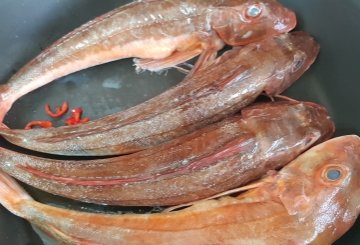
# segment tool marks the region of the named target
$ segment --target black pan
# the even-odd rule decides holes
[[[305,30],[314,35],[321,45],[321,54],[319,59],[309,72],[285,94],[300,100],[309,100],[320,103],[326,106],[337,125],[337,135],[352,134],[360,135],[360,115],[358,107],[360,103],[359,63],[360,51],[360,0],[281,0],[284,4],[297,12],[299,21],[299,29]],[[136,75],[130,59],[86,70],[69,76],[37,90],[17,101],[4,121],[12,128],[22,128],[28,121],[46,118],[42,108],[45,103],[60,104],[66,99],[73,106],[83,106],[86,115],[93,119],[122,110],[146,100],[162,92],[180,81],[183,76],[174,70],[162,75],[146,73]],[[129,1],[111,0],[102,1],[94,0],[0,0],[0,82],[5,83],[9,77],[43,49],[65,34],[91,19]],[[26,221],[12,215],[0,206],[0,244],[17,245],[43,244],[40,238]],[[146,212],[150,209],[123,209],[84,204],[53,196],[27,187],[28,191],[39,201],[76,209],[85,209],[90,210]],[[360,221],[339,241],[337,245],[352,245],[360,244]],[[0,139],[1,146],[15,148],[4,141]]]

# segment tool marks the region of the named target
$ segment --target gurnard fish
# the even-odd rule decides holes
[[[260,104],[244,109],[241,114],[204,128],[159,146],[133,154],[108,159],[75,161],[53,160],[26,155],[0,148],[0,168],[21,181],[48,192],[70,198],[92,203],[134,206],[176,205],[199,200],[242,185],[260,177],[268,171],[281,167],[288,163],[301,153],[315,144],[330,138],[334,131],[334,125],[325,109],[321,106],[310,102],[281,101],[277,102]]]
[[[205,69],[201,69],[181,83],[148,101],[124,111],[113,114],[85,124],[55,128],[26,130],[1,128],[0,134],[15,145],[41,152],[63,155],[116,155],[136,152],[165,142],[198,129],[210,123],[218,121],[248,105],[264,92],[271,96],[279,94],[289,86],[303,74],[314,61],[319,51],[319,46],[313,38],[303,31],[289,34],[284,34],[229,51],[218,58]]]
[[[15,101],[22,96],[56,79],[86,68],[125,58],[136,57],[142,59],[136,61],[137,67],[154,71],[175,66],[201,54],[197,67],[204,65],[226,44],[236,46],[250,43],[266,37],[288,32],[296,26],[296,17],[294,13],[274,0],[141,0],[120,7],[89,22],[60,39],[31,61],[14,75],[0,90],[0,123]]]
[[[11,212],[35,224],[59,241],[63,244],[93,244],[116,245],[120,244],[135,245],[181,245],[185,244],[202,245],[264,244],[269,245],[310,244],[329,245],[346,233],[355,222],[360,212],[360,138],[356,136],[344,136],[330,140],[315,147],[304,153],[278,172],[253,185],[254,189],[233,197],[228,196],[218,199],[199,201],[192,206],[178,211],[153,214],[116,214],[90,213],[70,210],[43,204],[34,200],[7,174],[0,172],[0,203]]]

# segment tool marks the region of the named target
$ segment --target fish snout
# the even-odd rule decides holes
[[[358,208],[358,212],[360,212],[360,151],[360,137],[356,135],[348,135],[333,139],[329,141],[334,143],[325,149],[335,156],[334,161],[337,165],[345,166],[349,171],[349,178],[347,184],[349,189],[349,193],[351,193],[351,199],[355,202],[355,206]]]
[[[293,32],[289,34],[280,36],[284,39],[284,45],[286,45],[288,51],[291,56],[291,62],[287,63],[286,72],[287,76],[285,78],[284,84],[287,84],[287,87],[291,85],[293,82],[298,80],[310,67],[315,61],[318,55],[320,49],[319,45],[314,38],[307,33],[302,31],[298,32]]]
[[[311,124],[317,128],[321,131],[321,136],[318,141],[318,142],[322,142],[332,137],[335,131],[335,125],[329,114],[327,110],[324,106],[311,102],[305,102],[306,107],[309,108],[308,113],[309,111],[308,120],[309,120],[309,124]]]
[[[353,135],[349,137],[351,137],[354,143],[353,149],[354,155],[354,168],[356,173],[355,173],[357,181],[357,185],[356,183],[358,189],[359,197],[360,199],[360,137],[356,135]],[[360,207],[360,201],[359,203],[359,209]]]
[[[263,4],[266,6],[267,10],[267,15],[270,21],[271,21],[271,25],[274,32],[279,33],[286,33],[292,30],[296,27],[297,23],[297,18],[295,12],[289,9],[277,1],[275,0],[263,0]]]
[[[274,13],[280,12],[281,13],[275,16],[277,16],[274,22],[274,23],[273,27],[276,32],[280,33],[284,33],[288,32],[292,30],[296,27],[297,23],[297,18],[295,12],[294,12],[291,10],[282,6],[277,6],[278,10],[273,10]]]
[[[306,63],[313,63],[313,62],[317,56],[320,50],[320,46],[318,42],[309,34],[307,32],[301,31],[295,31],[297,32],[292,32],[289,38],[290,38],[293,50],[298,50],[304,53],[305,54],[305,58],[307,58]],[[297,57],[300,58],[302,57]]]
[[[267,94],[272,95],[276,95],[281,93],[301,77],[315,61],[319,52],[319,45],[312,36],[305,32],[293,32],[280,35],[273,39],[275,44],[269,45],[269,52],[272,52],[276,58],[277,64],[276,69],[274,69],[274,80],[264,89]],[[281,54],[276,53],[275,50],[281,50]]]
[[[356,215],[359,216],[360,214],[360,137],[356,135],[353,135],[349,136],[344,136],[344,138],[348,141],[347,143],[343,142],[347,145],[344,146],[344,153],[345,151],[348,157],[347,164],[352,166],[350,166],[350,167],[352,171],[352,177],[353,183],[350,188],[349,193],[351,194],[350,201],[355,208]]]

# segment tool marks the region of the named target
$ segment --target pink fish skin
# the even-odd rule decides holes
[[[145,59],[137,62],[138,67],[151,70],[159,70],[169,67],[173,67],[198,55],[203,54],[198,64],[204,63],[226,43],[234,46],[243,45],[292,30],[296,24],[296,18],[294,13],[274,0],[163,0],[151,0],[149,1],[136,1],[113,10],[87,23],[71,32],[56,42],[37,56],[20,70],[4,85],[0,89],[0,122],[17,99],[34,90],[59,78],[83,69],[120,59],[134,57]]]
[[[116,155],[132,153],[152,147],[199,129],[211,123],[221,120],[253,102],[264,91],[270,95],[276,95],[282,92],[297,80],[311,65],[315,60],[319,52],[319,45],[310,35],[304,32],[294,32],[263,40],[246,46],[242,48],[236,48],[222,55],[205,69],[201,69],[187,78],[183,82],[148,101],[131,108],[85,124],[65,127],[27,130],[20,130],[1,128],[0,134],[13,144],[40,152],[62,155]]]
[[[78,212],[42,204],[33,200],[14,180],[3,172],[0,172],[0,203],[11,212],[37,225],[63,244],[86,244],[109,245],[125,244],[132,245],[181,245],[185,244],[202,245],[265,244],[269,245],[308,244],[330,245],[350,229],[360,214],[360,137],[352,135],[336,138],[323,143],[304,153],[282,169],[276,175],[266,178],[254,189],[234,197],[227,196],[216,200],[201,201],[188,208],[173,212],[153,214],[128,214],[124,215]]]
[[[138,206],[175,205],[196,201],[245,184],[263,175],[268,171],[282,167],[308,148],[331,137],[334,131],[334,125],[325,108],[315,103],[306,102],[282,101],[280,102],[259,104],[243,109],[241,114],[227,119],[166,143],[134,154],[99,160],[68,161],[39,158],[21,154],[0,148],[0,168],[21,181],[47,192],[86,202],[105,204]]]

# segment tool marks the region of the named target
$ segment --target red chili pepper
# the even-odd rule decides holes
[[[55,113],[53,112],[52,111],[49,104],[46,104],[45,106],[45,110],[48,115],[54,118],[58,118],[62,116],[68,111],[68,107],[69,107],[67,102],[66,101],[61,105],[63,106],[58,106]]]
[[[81,118],[83,112],[82,108],[78,107],[80,108],[75,108],[71,110],[72,116],[70,118],[66,119],[65,123],[69,126],[87,122],[91,120],[87,117],[83,118]]]
[[[79,124],[88,122],[91,120],[87,117],[85,118],[84,118],[80,120],[78,120],[78,121],[73,118],[69,118],[64,122],[69,126]]]
[[[71,118],[66,119],[65,123],[69,126],[77,124],[77,122],[73,117],[69,117]]]
[[[71,111],[72,113],[72,117],[73,117],[75,121],[80,121],[83,111],[82,108],[78,107],[80,108],[75,108]]]
[[[32,121],[28,123],[25,127],[26,130],[31,129],[35,127],[48,128],[53,127],[52,122],[48,121]]]

